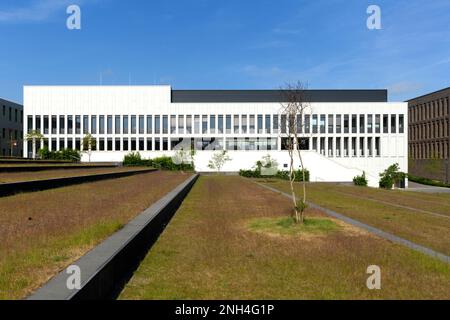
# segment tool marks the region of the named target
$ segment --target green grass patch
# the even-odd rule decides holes
[[[269,218],[266,217],[262,218],[256,218],[251,220],[248,224],[248,229],[251,231],[286,236],[296,236],[304,234],[325,235],[339,230],[340,226],[332,220],[325,218],[308,218],[304,220],[304,223],[295,223],[294,219],[287,217],[283,217]]]

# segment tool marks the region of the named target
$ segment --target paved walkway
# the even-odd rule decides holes
[[[322,211],[328,215],[352,225],[363,229],[369,232],[387,240],[403,245],[414,250],[440,260],[447,263],[450,263],[450,256],[446,255],[424,246],[415,243],[382,230],[363,223],[348,217],[329,209],[320,206],[310,202],[306,203],[311,207]],[[290,198],[292,197],[288,194],[276,189],[257,182],[254,182],[262,187]]]
[[[414,182],[409,181],[408,184],[409,185],[407,189],[400,189],[398,190],[409,191],[421,192],[430,193],[450,193],[450,188],[439,187],[426,185],[421,184]]]

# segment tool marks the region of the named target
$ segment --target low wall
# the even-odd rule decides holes
[[[450,183],[450,178],[449,165],[448,160],[442,159],[410,159],[409,164],[409,173],[415,176],[419,177],[428,178],[428,179],[441,181],[446,183]]]
[[[22,192],[38,191],[71,185],[110,179],[123,177],[156,171],[158,169],[145,169],[143,170],[130,171],[107,173],[101,174],[87,175],[71,177],[55,178],[43,180],[37,180],[18,182],[4,183],[0,184],[0,196],[7,196]]]
[[[109,164],[102,165],[48,165],[42,166],[38,165],[34,166],[33,165],[19,166],[3,166],[5,167],[0,166],[0,172],[31,172],[51,170],[55,170],[76,169],[89,169],[108,168],[112,168],[117,167],[117,165]]]
[[[28,298],[28,300],[82,300],[109,299],[116,298],[132,274],[177,210],[197,179],[199,174],[194,174],[130,222],[122,229],[111,236],[71,265],[79,266],[81,273],[81,289],[68,289],[66,284],[70,275],[64,270]]]

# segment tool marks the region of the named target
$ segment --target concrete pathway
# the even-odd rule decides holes
[[[409,181],[408,184],[408,188],[404,189],[399,189],[397,190],[408,191],[420,192],[431,193],[450,193],[450,188],[439,187],[426,185],[421,184],[414,182]]]
[[[322,211],[330,216],[345,222],[349,224],[363,229],[369,232],[387,240],[403,245],[414,250],[440,260],[447,263],[450,263],[450,257],[444,254],[405,239],[371,226],[348,217],[329,209],[320,206],[310,202],[306,203],[311,207]],[[276,189],[257,182],[254,182],[258,185],[262,187],[282,195],[286,197],[290,198],[292,197],[288,194]]]

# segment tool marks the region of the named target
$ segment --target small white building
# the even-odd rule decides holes
[[[276,90],[172,90],[170,86],[24,86],[24,132],[39,130],[48,138],[43,142],[51,151],[66,148],[79,149],[84,135],[90,132],[97,140],[97,149],[92,153],[91,161],[100,162],[108,161],[119,162],[129,151],[139,151],[144,158],[152,158],[163,155],[173,155],[175,149],[186,141],[196,149],[195,164],[197,171],[210,171],[208,163],[215,150],[228,150],[232,160],[224,165],[223,171],[236,172],[242,169],[250,169],[268,153],[279,162],[279,169],[288,169],[288,153],[283,149],[282,138],[286,121],[281,112],[282,95]],[[304,115],[299,129],[302,143],[305,166],[310,172],[310,181],[352,181],[353,177],[365,171],[370,185],[377,186],[380,172],[397,162],[403,172],[408,172],[407,149],[407,103],[387,102],[387,90],[308,90],[310,106]],[[32,142],[24,143],[24,155],[32,154]],[[87,154],[82,159],[87,161]]]

